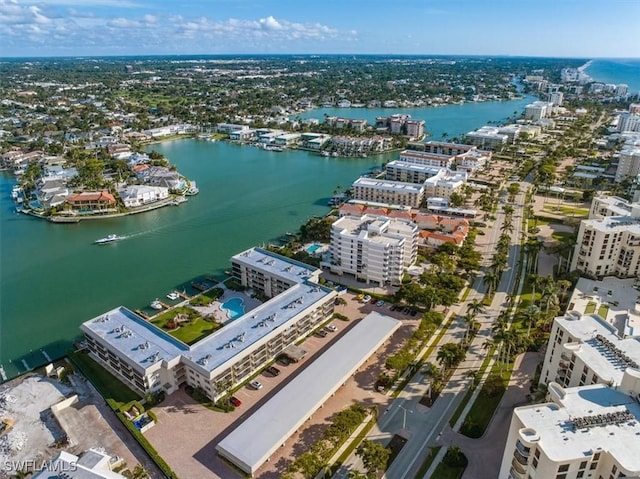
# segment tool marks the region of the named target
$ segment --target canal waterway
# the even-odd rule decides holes
[[[181,140],[157,144],[152,147],[165,155],[185,176],[196,181],[201,192],[186,203],[132,216],[73,224],[55,224],[16,213],[9,195],[15,180],[10,173],[0,172],[0,362],[10,377],[46,362],[46,358],[62,355],[78,335],[80,323],[119,305],[133,309],[145,307],[152,301],[200,276],[209,275],[220,276],[229,266],[229,257],[251,246],[273,241],[287,232],[295,232],[309,217],[328,213],[327,201],[338,185],[346,188],[360,175],[398,156],[394,154],[358,159],[327,158],[300,151],[270,152],[251,147],[194,140]],[[413,117],[427,120],[427,129],[449,132],[450,136],[511,116],[514,111],[521,112],[528,99],[507,102],[475,103],[409,111]],[[93,245],[95,240],[113,233],[126,236],[126,240],[103,246]],[[361,117],[366,112],[378,115],[376,111],[339,109],[343,116]]]
[[[521,98],[508,101],[494,101],[445,105],[434,107],[406,108],[319,108],[301,113],[299,118],[316,118],[322,122],[325,116],[335,116],[353,119],[366,119],[369,124],[375,124],[376,117],[385,117],[396,113],[409,114],[415,120],[425,120],[426,124],[425,128],[429,135],[428,140],[440,140],[445,133],[448,138],[461,137],[465,134],[489,122],[500,123],[510,117],[519,115],[523,112],[526,105],[536,100],[536,96],[526,95]]]

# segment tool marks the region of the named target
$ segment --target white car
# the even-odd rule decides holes
[[[262,388],[264,386],[259,381],[255,380],[254,380],[249,383],[249,385],[250,387],[256,390],[258,390]]]
[[[367,303],[371,300],[371,296],[367,295],[362,299],[362,303]]]
[[[332,332],[337,332],[338,330],[338,329],[335,325],[331,324],[326,326],[326,329]]]

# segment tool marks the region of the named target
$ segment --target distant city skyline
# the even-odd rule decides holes
[[[496,55],[590,58],[640,58],[640,0],[630,0],[424,0],[417,2],[370,0],[246,0],[9,0],[0,0],[0,57],[198,54],[285,54],[289,53],[481,55]]]

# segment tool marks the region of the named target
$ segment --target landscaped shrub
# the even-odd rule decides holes
[[[467,466],[468,462],[467,458],[462,452],[459,447],[455,446],[450,446],[444,456],[443,461],[448,466],[456,468],[462,468]]]
[[[346,316],[340,313],[334,313],[333,316],[334,319],[338,319],[344,321],[349,321],[349,318]]]

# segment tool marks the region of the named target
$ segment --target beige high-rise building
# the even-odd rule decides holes
[[[627,204],[629,213],[622,215],[601,217],[602,213],[613,212],[613,205],[603,204],[603,199],[599,198],[594,200],[590,216],[593,219],[583,220],[580,225],[571,265],[571,270],[577,270],[586,276],[601,277],[612,275],[620,277],[638,277],[640,273],[640,203]],[[621,208],[615,207],[617,213],[621,213]]]

